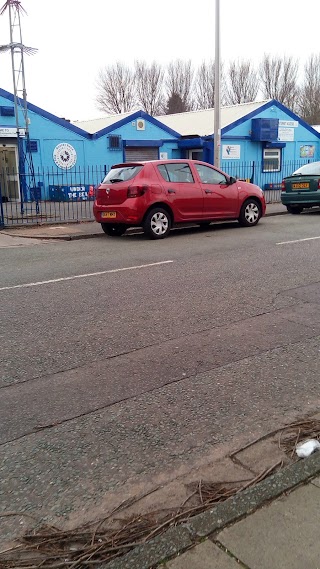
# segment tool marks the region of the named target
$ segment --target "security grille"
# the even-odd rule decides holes
[[[127,147],[125,151],[125,162],[143,161],[156,160],[159,158],[158,149],[157,147]]]

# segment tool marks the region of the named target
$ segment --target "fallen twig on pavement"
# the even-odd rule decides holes
[[[201,479],[189,485],[191,492],[178,509],[168,508],[142,515],[131,516],[126,519],[115,518],[115,515],[136,503],[159,488],[122,502],[102,519],[71,530],[61,530],[53,526],[45,525],[25,534],[17,545],[0,553],[0,569],[88,569],[97,565],[108,562],[136,547],[163,533],[167,528],[187,521],[190,517],[205,511],[246,489],[254,486],[283,466],[283,461],[279,461],[249,480],[241,480],[229,482],[206,482]],[[300,439],[308,437],[320,438],[320,420],[309,420],[295,423],[274,431],[268,437],[280,432],[278,445],[292,456]],[[25,515],[35,520],[34,516],[20,512],[3,512],[0,517]],[[196,503],[190,507],[186,505],[192,498]],[[233,456],[253,444],[251,443],[234,453]]]

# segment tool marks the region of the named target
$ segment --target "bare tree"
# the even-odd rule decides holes
[[[193,80],[194,72],[191,63],[191,59],[185,62],[181,60],[175,60],[170,63],[167,69],[166,83],[167,103],[166,114],[172,114],[167,111],[173,106],[168,104],[170,100],[181,101],[177,107],[181,109],[172,112],[183,112],[192,110],[194,106],[192,92]]]
[[[135,73],[136,89],[138,102],[144,111],[148,113],[152,116],[160,115],[163,111],[164,107],[164,101],[163,86],[164,72],[161,66],[154,62],[149,66],[143,61],[135,61]]]
[[[298,102],[299,90],[297,83],[298,66],[298,62],[291,57],[272,56],[268,54],[265,54],[260,65],[260,78],[261,80],[263,93],[266,98],[275,99],[282,103],[291,109],[296,110]]]
[[[98,94],[96,98],[99,109],[108,113],[115,113],[115,114],[127,112],[134,109],[136,104],[134,75],[131,69],[120,62],[116,62],[115,65],[106,67],[99,72],[97,83]]]
[[[316,125],[320,124],[320,54],[316,55],[314,54],[309,57],[304,68],[304,80],[300,91],[299,104],[299,113],[305,121],[312,125]]]
[[[203,61],[197,71],[195,78],[194,86],[195,96],[195,106],[199,109],[206,109],[214,107],[215,85],[215,68],[214,61],[211,60],[208,64]]]
[[[238,61],[240,60],[230,62],[226,77],[226,103],[232,105],[254,101],[256,98],[259,88],[259,81],[257,71],[253,68],[252,63],[248,60]]]

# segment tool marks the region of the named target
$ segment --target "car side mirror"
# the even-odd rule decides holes
[[[229,182],[229,185],[231,185],[235,183],[237,182],[235,181],[237,181],[235,177],[231,176],[229,178],[228,184]]]

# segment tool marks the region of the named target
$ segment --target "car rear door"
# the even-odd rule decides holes
[[[212,167],[204,164],[195,162],[194,166],[200,181],[202,190],[204,195],[204,218],[210,219],[221,218],[232,218],[236,217],[238,213],[239,193],[237,183],[229,184],[226,175]]]
[[[199,180],[195,178],[188,162],[168,162],[156,165],[156,168],[168,202],[173,210],[175,221],[189,221],[203,218],[204,197]]]

